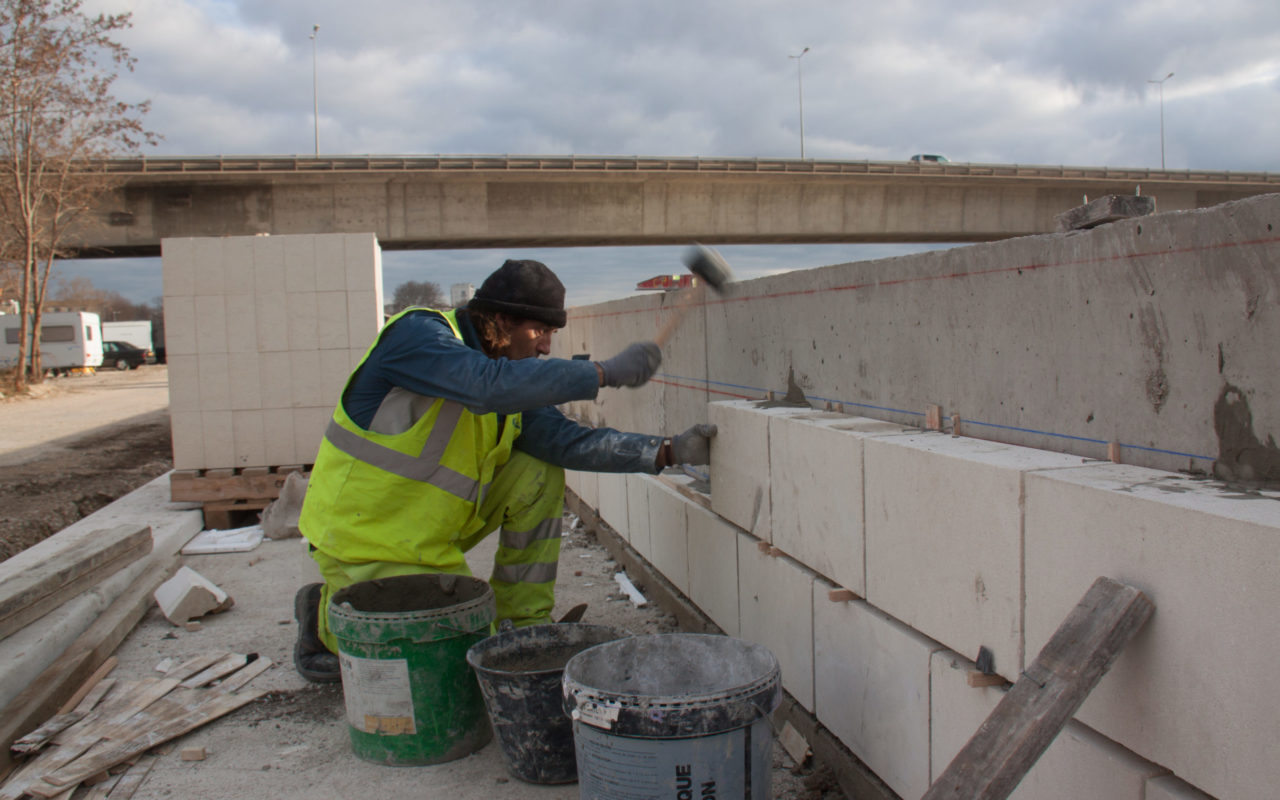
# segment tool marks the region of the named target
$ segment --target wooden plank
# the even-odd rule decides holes
[[[226,679],[218,686],[216,690],[226,693],[236,692],[259,675],[271,668],[275,664],[268,658],[260,656]]]
[[[182,688],[198,688],[206,685],[239,669],[247,664],[248,656],[244,654],[230,654],[217,662],[181,683]]]
[[[109,656],[60,708],[58,713],[68,713],[92,696],[105,677],[113,670],[118,663],[118,659],[114,656]],[[89,711],[100,700],[105,692],[111,688],[109,683],[84,710]]]
[[[182,716],[167,721],[131,739],[112,743],[112,747],[89,757],[83,757],[44,777],[45,781],[55,786],[64,787],[78,783],[89,777],[142,753],[154,746],[171,740],[237,709],[266,694],[268,690],[256,690],[245,694],[226,694],[218,692],[202,692],[208,696],[207,700]]]
[[[116,684],[116,679],[107,679],[103,680],[99,680],[93,687],[80,701],[72,710],[75,711],[82,711],[86,713],[93,710],[102,699]],[[113,658],[108,663],[112,662]]]
[[[230,654],[224,651],[216,651],[196,656],[170,669],[164,674],[164,678],[172,678],[180,682],[196,674]]]
[[[152,593],[169,575],[175,565],[174,560],[165,560],[150,569],[124,593],[120,595],[90,627],[74,641],[58,659],[10,702],[0,713],[0,779],[9,774],[16,765],[8,747],[22,734],[35,728],[51,716],[106,659],[140,620],[152,603]]]
[[[92,585],[115,573],[150,552],[152,547],[151,526],[124,525],[95,532],[34,568],[10,575],[0,570],[0,640],[43,616]]]
[[[1002,800],[1010,794],[1154,611],[1154,604],[1140,591],[1105,577],[1098,578],[1025,671],[921,800]]]
[[[137,762],[121,775],[112,789],[107,796],[107,800],[129,800],[141,785],[146,776],[159,759],[157,756],[146,755],[139,758]]]
[[[264,497],[275,499],[287,478],[288,473],[253,470],[247,470],[235,475],[233,470],[209,470],[202,476],[177,479],[171,475],[170,484],[171,500],[199,502],[230,500],[247,497]]]

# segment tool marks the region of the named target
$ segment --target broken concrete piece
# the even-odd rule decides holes
[[[1146,196],[1107,195],[1057,215],[1055,219],[1058,232],[1088,229],[1118,220],[1149,215],[1155,212],[1156,207],[1155,198]]]
[[[220,588],[185,565],[171,578],[155,590],[154,597],[166,619],[175,626],[183,626],[193,618],[224,611],[234,605],[234,600]]]
[[[296,472],[289,474],[281,488],[278,497],[263,510],[262,517],[262,528],[268,538],[275,540],[289,538],[296,538],[301,536],[298,523],[308,481],[306,473]]]
[[[811,754],[807,740],[788,720],[779,736],[779,741],[797,766],[804,767]]]

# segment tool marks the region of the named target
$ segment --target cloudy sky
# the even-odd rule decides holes
[[[133,28],[119,37],[137,59],[137,68],[117,81],[117,97],[152,102],[147,126],[164,137],[153,155],[310,154],[314,151],[313,47],[321,154],[567,154],[672,156],[799,157],[802,78],[805,156],[819,159],[896,160],[918,153],[942,153],[956,161],[1132,167],[1161,165],[1160,96],[1155,80],[1174,73],[1163,85],[1165,162],[1170,169],[1277,171],[1280,166],[1280,8],[1274,0],[1145,0],[1059,4],[1047,10],[1025,0],[869,2],[813,0],[363,0],[85,0],[86,10],[133,13]],[[677,268],[680,248],[652,248],[384,253],[384,288],[388,295],[404,280],[478,283],[507,256],[540,257],[569,285],[570,304],[628,295],[637,280]],[[738,272],[748,275],[898,254],[904,246],[722,247]],[[144,302],[160,294],[158,259],[70,263],[62,269]]]

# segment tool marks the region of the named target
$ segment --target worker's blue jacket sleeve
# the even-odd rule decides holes
[[[492,359],[482,351],[475,330],[466,314],[457,315],[463,340],[458,340],[442,317],[425,311],[406,315],[382,332],[379,341],[349,383],[341,399],[345,412],[358,425],[367,430],[385,396],[397,385],[418,394],[457,401],[476,414],[495,413],[501,415],[522,412],[523,430],[513,446],[546,462],[574,470],[616,472],[653,472],[661,438],[604,428],[593,429],[575,423],[550,406],[577,400],[594,399],[599,390],[597,370],[593,362],[563,359]]]

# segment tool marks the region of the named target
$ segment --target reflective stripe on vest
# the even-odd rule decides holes
[[[383,446],[349,431],[332,419],[324,435],[335,448],[356,459],[403,478],[429,484],[472,504],[480,499],[480,482],[439,463],[461,415],[462,405],[445,401],[420,455],[415,457]]]

